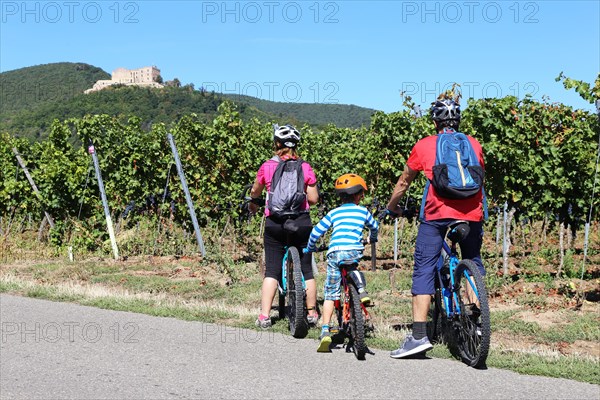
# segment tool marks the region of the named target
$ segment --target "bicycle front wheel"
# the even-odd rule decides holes
[[[358,360],[364,360],[367,349],[365,342],[365,322],[359,295],[357,289],[353,284],[349,284],[350,305],[351,309],[350,330],[350,335],[352,339],[354,353]]]
[[[476,264],[471,260],[461,260],[454,273],[456,293],[461,311],[456,326],[456,344],[462,361],[468,365],[476,368],[484,367],[489,352],[491,332],[490,316],[487,290],[482,276]]]
[[[288,250],[286,267],[287,271],[287,304],[289,311],[288,315],[290,332],[294,338],[303,338],[307,336],[308,332],[308,322],[306,314],[305,299],[305,293],[303,285],[303,279],[300,258],[297,248],[291,246]]]

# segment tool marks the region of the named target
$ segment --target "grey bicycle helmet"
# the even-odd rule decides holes
[[[458,103],[451,99],[437,99],[432,105],[430,111],[430,115],[433,121],[439,122],[448,121],[454,121],[459,122],[461,117],[460,114],[460,107]]]
[[[294,148],[300,140],[300,134],[298,130],[291,125],[278,126],[280,125],[276,124],[274,126],[274,133],[273,137],[274,141],[280,142],[286,147],[290,148]]]

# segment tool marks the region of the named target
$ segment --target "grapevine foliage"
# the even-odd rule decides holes
[[[200,224],[235,214],[243,187],[254,180],[257,168],[272,155],[272,125],[253,120],[243,122],[234,104],[227,101],[220,104],[218,116],[209,125],[193,114],[184,116],[174,125],[155,124],[147,130],[134,115],[126,121],[105,115],[91,115],[81,118],[53,122],[48,140],[32,144],[10,133],[2,133],[0,145],[0,215],[6,218],[19,214],[32,214],[42,220],[44,210],[52,214],[60,230],[65,221],[74,221],[93,232],[96,240],[106,240],[102,205],[88,147],[89,143],[94,143],[111,211],[116,218],[134,205],[148,204],[149,197],[182,224],[189,220],[183,191],[175,168],[170,146],[166,138],[168,132],[173,133]],[[493,204],[507,203],[533,218],[539,218],[550,212],[566,218],[579,218],[586,214],[594,177],[598,120],[595,115],[560,104],[506,97],[498,99],[470,100],[463,113],[461,130],[476,137],[483,145],[486,161],[486,187],[489,201]],[[382,203],[388,199],[413,145],[419,139],[433,133],[433,125],[427,116],[419,117],[412,112],[411,103],[404,110],[388,114],[375,112],[369,128],[351,129],[330,125],[318,130],[306,126],[300,127],[302,138],[300,153],[313,167],[324,191],[332,191],[334,179],[344,173],[352,172],[364,176],[369,186],[367,202],[376,196]],[[22,155],[42,197],[36,197],[17,163],[13,147]],[[409,195],[416,203],[420,201],[425,179],[421,178],[413,183]],[[169,202],[163,204],[154,200],[162,198],[166,186],[169,192]]]

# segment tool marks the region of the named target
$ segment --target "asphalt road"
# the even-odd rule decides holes
[[[495,369],[475,370],[455,361],[438,359],[396,360],[390,358],[387,351],[377,350],[362,363],[340,349],[330,354],[318,354],[316,340],[296,340],[287,336],[266,331],[260,332],[210,324],[98,309],[78,305],[4,295],[0,295],[0,399],[182,399],[186,398],[227,399],[373,399],[402,398],[413,399],[600,399],[600,386],[561,379],[520,375],[509,371]]]

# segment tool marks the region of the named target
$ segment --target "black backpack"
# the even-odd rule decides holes
[[[279,162],[272,178],[270,189],[267,196],[267,202],[270,215],[279,218],[294,218],[309,211],[302,209],[306,201],[304,174],[302,168],[303,160],[299,158],[295,159],[282,160],[277,156],[272,159]]]

